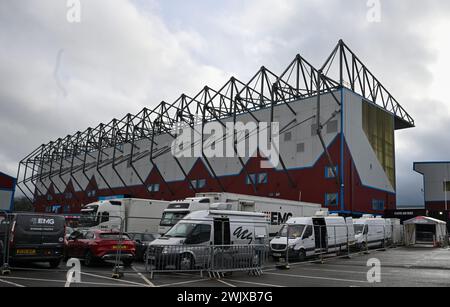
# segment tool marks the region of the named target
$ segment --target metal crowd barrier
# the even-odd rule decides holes
[[[11,272],[9,264],[9,254],[10,252],[9,247],[9,237],[11,224],[10,221],[10,215],[8,212],[0,210],[0,275],[9,275]]]

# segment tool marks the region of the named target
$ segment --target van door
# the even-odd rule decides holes
[[[215,218],[214,221],[214,244],[215,246],[226,245],[230,245],[232,244],[231,239],[230,222],[228,218]]]
[[[315,239],[316,250],[325,251],[327,250],[328,246],[328,237],[326,223],[324,218],[313,218],[314,231]]]

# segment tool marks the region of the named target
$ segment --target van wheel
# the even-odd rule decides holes
[[[306,260],[306,254],[305,250],[300,250],[298,254],[298,259],[301,263],[302,262]]]
[[[187,270],[185,271],[192,270],[194,267],[194,260],[192,255],[187,253],[182,255],[181,256],[179,260],[178,267],[181,270]]]
[[[85,266],[89,267],[93,265],[94,259],[92,254],[91,251],[87,251],[84,258],[84,262]]]
[[[367,249],[367,243],[366,242],[362,242],[360,246],[360,251],[366,251]]]
[[[124,260],[123,263],[124,267],[129,268],[132,266],[133,261],[131,260]]]
[[[58,268],[61,262],[61,259],[57,259],[59,260],[53,260],[49,262],[49,265],[51,269],[53,269]]]

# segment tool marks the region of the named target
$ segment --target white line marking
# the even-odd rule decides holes
[[[132,269],[137,273],[137,275],[141,277],[149,286],[154,287],[155,287],[155,285],[141,273],[139,272],[133,267]]]
[[[200,279],[198,280],[188,281],[172,283],[168,284],[160,285],[157,287],[165,287],[179,285],[193,283],[204,281],[207,281],[207,279]]]
[[[149,285],[135,282],[124,280],[120,279],[120,280],[109,277],[99,275],[83,272],[81,272],[81,274],[97,278],[102,279],[104,279],[112,281],[127,283],[127,284],[146,287],[149,287]]]
[[[238,286],[236,286],[231,284],[224,281],[220,279],[217,279],[217,281],[228,286],[234,288]]]
[[[14,277],[3,277],[3,279],[12,279],[17,280],[32,281],[49,282],[60,283],[64,283],[65,285],[66,281],[64,280],[42,279],[36,278],[32,278]],[[104,283],[86,282],[82,282],[78,284],[82,284],[90,285],[107,286],[115,286],[130,287],[133,285],[126,284],[122,284]]]
[[[18,287],[26,287],[24,286],[19,284],[4,280],[0,279],[0,282],[2,282],[6,284],[12,285]]]
[[[367,281],[355,280],[344,279],[325,277],[312,276],[300,275],[285,274],[277,273],[265,273],[265,274],[281,276],[297,278],[312,279],[326,280],[335,281],[339,281],[357,283],[367,283]]]
[[[270,284],[254,282],[245,281],[229,279],[227,278],[228,281],[230,281],[238,283],[250,284],[260,286],[272,287],[276,287],[280,288],[285,286]]]

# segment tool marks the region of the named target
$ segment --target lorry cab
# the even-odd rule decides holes
[[[108,200],[104,201],[100,201],[89,204],[85,206],[81,209],[80,226],[82,228],[86,228],[111,229],[120,229],[121,220],[123,215],[122,204],[121,200]]]
[[[353,227],[353,222],[351,218],[340,217],[336,215],[327,215],[323,212],[319,212],[313,217],[291,218],[282,228],[276,237],[270,242],[271,254],[276,259],[283,257],[293,258],[302,261],[306,258],[320,253],[337,252],[347,250],[349,246],[353,245],[355,241]]]

